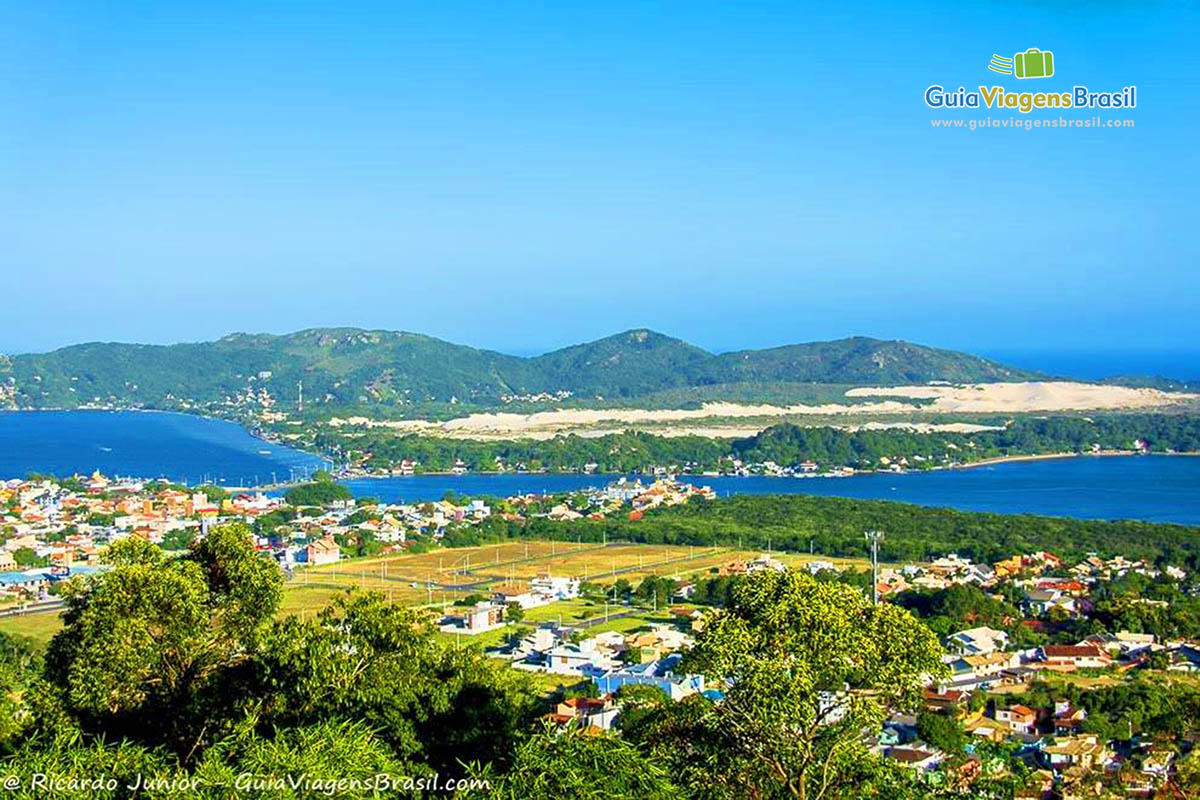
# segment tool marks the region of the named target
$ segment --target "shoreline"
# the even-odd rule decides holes
[[[701,482],[706,478],[731,478],[744,477],[789,479],[842,478],[870,475],[901,475],[925,472],[963,470],[1009,463],[1031,462],[1090,457],[1126,457],[1139,455],[1200,457],[1200,451],[1168,452],[1146,452],[1135,450],[1104,450],[1092,452],[1056,452],[1000,456],[968,462],[932,466],[924,469],[855,469],[851,472],[838,474],[833,472],[783,475],[758,474],[744,475],[727,474],[711,475],[684,471],[669,477]],[[260,442],[292,451],[323,463],[328,463],[328,456],[284,440],[271,431],[249,424],[247,420],[189,411],[141,408],[92,408],[54,409],[4,408],[1,412],[54,413],[79,411],[115,414],[133,412],[173,415],[202,419],[233,425]],[[401,478],[438,477],[452,479],[466,477],[541,476],[592,475],[599,479],[629,476],[653,481],[660,476],[649,473],[587,473],[581,470],[549,470],[533,472],[513,472],[471,471],[460,473],[448,470],[418,472],[412,475],[372,474],[334,474],[334,482],[359,481],[378,481]],[[296,481],[254,486],[222,485],[227,491],[278,491],[301,485],[306,481]],[[123,476],[146,481],[163,479],[159,477]]]
[[[681,472],[671,476],[657,476],[634,472],[629,473],[607,472],[584,473],[575,471],[508,472],[472,471],[464,473],[456,473],[449,471],[428,471],[405,475],[371,475],[335,476],[335,482],[356,481],[377,481],[429,477],[444,477],[448,478],[477,477],[590,475],[600,478],[630,477],[654,479],[665,477],[696,479],[713,478],[730,479],[741,478],[776,479],[783,480],[838,479],[874,475],[900,475],[939,471],[953,471],[1009,463],[1030,462],[1079,458],[1096,458],[1141,456],[1186,457],[1200,457],[1200,451],[1168,452],[1110,451],[1080,453],[1076,452],[1064,452],[994,457],[977,461],[920,469],[910,469],[897,472],[885,469],[863,469],[840,475],[824,473],[795,475],[775,475],[761,474],[741,475],[731,474],[707,475],[699,473]]]

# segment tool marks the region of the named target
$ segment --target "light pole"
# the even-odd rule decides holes
[[[878,543],[885,535],[883,531],[875,530],[865,532],[865,538],[870,544],[871,550],[872,572],[872,596],[874,605],[878,605],[879,601],[878,584]]]

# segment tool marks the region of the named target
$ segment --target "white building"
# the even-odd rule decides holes
[[[961,655],[985,655],[1004,650],[1008,647],[1008,636],[1005,632],[982,626],[957,632],[948,637],[948,645]]]

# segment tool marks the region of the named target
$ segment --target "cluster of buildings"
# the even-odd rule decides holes
[[[682,655],[694,643],[691,635],[677,625],[662,623],[631,633],[604,631],[589,636],[585,630],[546,622],[521,638],[489,651],[490,655],[508,660],[515,669],[587,679],[594,683],[599,694],[611,696],[625,686],[652,686],[660,689],[669,697],[677,700],[706,690],[703,676],[677,672],[677,667]]]
[[[1021,648],[1012,644],[1009,631],[1025,629],[1048,634],[1059,624],[1081,618],[1092,610],[1089,598],[1100,584],[1134,573],[1153,579],[1165,577],[1178,581],[1186,577],[1185,570],[1172,566],[1158,568],[1145,561],[1092,555],[1071,566],[1050,552],[1015,555],[987,566],[953,555],[926,564],[881,571],[876,588],[883,597],[911,590],[936,590],[967,583],[988,591],[1010,586],[1006,599],[1018,598],[1015,616],[1001,621],[1008,631],[986,625],[965,628],[944,637],[949,678],[926,689],[925,711],[953,716],[971,740],[967,753],[973,753],[981,742],[1006,742],[1034,771],[1033,797],[1096,796],[1101,785],[1119,784],[1125,796],[1153,797],[1166,786],[1177,751],[1162,745],[1106,739],[1088,730],[1086,711],[1062,699],[1038,708],[1004,700],[1011,693],[1020,693],[1036,678],[1066,673],[1115,676],[1150,664],[1179,672],[1200,672],[1200,642],[1181,640],[1161,641],[1150,633],[1123,631],[1090,634],[1077,640]],[[898,715],[887,721],[875,744],[877,751],[922,772],[934,783],[969,780],[999,766],[979,757],[952,757],[919,738],[915,718]]]
[[[244,522],[255,526],[258,549],[269,553],[284,567],[327,564],[341,560],[347,539],[368,539],[381,545],[382,551],[401,550],[414,538],[437,542],[451,527],[478,524],[496,512],[513,521],[540,516],[554,521],[621,513],[639,516],[650,508],[686,503],[694,497],[715,497],[711,489],[661,479],[648,484],[623,480],[604,488],[588,489],[569,503],[548,504],[546,496],[534,494],[509,497],[497,508],[483,500],[384,504],[361,508],[352,501],[336,502],[322,508],[292,509],[285,518],[269,517],[286,506],[284,498],[256,490],[217,497],[203,491],[132,479],[111,478],[98,472],[65,480],[40,479],[0,481],[0,599],[43,599],[53,581],[78,571],[98,568],[102,549],[126,537],[137,537],[169,549],[180,549],[216,523]],[[523,605],[540,602],[536,597],[520,598]]]
[[[553,507],[545,514],[549,519],[560,521],[584,518],[601,519],[611,515],[626,514],[632,519],[639,519],[646,511],[656,508],[685,504],[694,498],[715,499],[716,493],[708,486],[697,486],[667,477],[659,478],[648,484],[643,484],[640,478],[631,481],[624,477],[602,488],[588,488],[579,493],[579,501],[574,507],[564,502]],[[526,505],[539,503],[545,498],[535,495],[522,498],[510,498],[509,501]]]
[[[1036,708],[995,698],[981,702],[972,702],[972,691],[932,687],[926,689],[922,700],[925,713],[946,716],[956,721],[968,734],[972,741],[966,748],[966,755],[948,755],[921,739],[916,716],[896,715],[888,720],[873,741],[873,750],[922,773],[930,783],[967,786],[980,775],[1009,769],[999,758],[985,756],[980,741],[1007,742],[1014,757],[1026,762],[1033,781],[1017,796],[1039,798],[1106,796],[1101,787],[1117,783],[1124,797],[1156,797],[1166,787],[1178,752],[1166,744],[1152,741],[1117,744],[1086,730],[1087,711],[1062,698]]]

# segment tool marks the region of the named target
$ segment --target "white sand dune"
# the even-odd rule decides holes
[[[1058,381],[1054,382],[993,383],[989,384],[904,386],[884,388],[865,387],[848,390],[847,397],[863,397],[884,396],[934,400],[933,406],[926,406],[926,410],[937,412],[989,413],[1085,410],[1139,409],[1159,407],[1196,399],[1199,395],[1164,392],[1156,389],[1115,386]]]
[[[568,433],[592,437],[632,429],[649,430],[665,436],[696,435],[714,437],[746,437],[787,418],[829,417],[829,423],[846,429],[904,427],[927,432],[936,430],[971,432],[986,427],[962,423],[910,422],[876,422],[838,425],[837,419],[846,416],[928,413],[1015,413],[1156,408],[1200,399],[1200,395],[1164,392],[1160,390],[1067,382],[1028,382],[983,384],[882,387],[862,387],[849,390],[846,396],[856,398],[883,397],[880,401],[851,404],[793,405],[789,406],[710,403],[699,409],[652,410],[644,409],[560,409],[529,414],[507,413],[479,413],[443,422],[417,420],[377,421],[362,417],[331,420],[330,425],[359,425],[467,439],[549,438]],[[922,404],[905,402],[905,398],[935,402]]]

